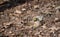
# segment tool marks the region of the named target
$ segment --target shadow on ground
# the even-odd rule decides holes
[[[24,4],[26,2],[28,2],[28,0],[10,0],[5,2],[1,4],[0,5],[0,12],[2,12],[7,9],[9,9],[13,7],[15,7],[19,5]]]

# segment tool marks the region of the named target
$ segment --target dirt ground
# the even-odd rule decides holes
[[[60,0],[1,0],[0,3],[0,37],[60,37]]]

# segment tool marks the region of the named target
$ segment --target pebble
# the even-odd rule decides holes
[[[22,7],[22,11],[25,11],[27,9],[23,8]]]
[[[15,21],[10,21],[12,22],[2,23],[7,26],[13,23]]]
[[[40,7],[38,6],[40,5],[35,5],[34,7],[35,9]]]
[[[58,37],[60,37],[60,34],[58,34]]]
[[[45,25],[42,26],[44,29],[47,28]]]
[[[9,31],[10,35],[12,32],[13,31]]]
[[[53,32],[58,29],[59,28],[57,28],[54,26],[50,27],[52,28],[48,28],[51,29],[52,33]]]
[[[58,6],[54,9],[60,9],[60,6]]]
[[[59,20],[59,18],[55,18],[55,21]]]
[[[16,10],[15,13],[19,14],[23,13],[19,10]]]
[[[55,7],[55,5],[51,5],[54,7]]]

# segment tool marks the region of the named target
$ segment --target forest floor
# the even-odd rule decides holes
[[[30,0],[32,1],[28,0],[19,0],[21,1],[17,0],[15,1],[13,0],[8,1],[10,2],[1,1],[0,6],[0,37],[60,37],[60,0]],[[16,1],[17,1],[17,2],[16,3]]]

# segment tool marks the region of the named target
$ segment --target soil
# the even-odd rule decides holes
[[[1,0],[0,3],[0,37],[60,37],[60,0],[2,0],[4,1]]]

